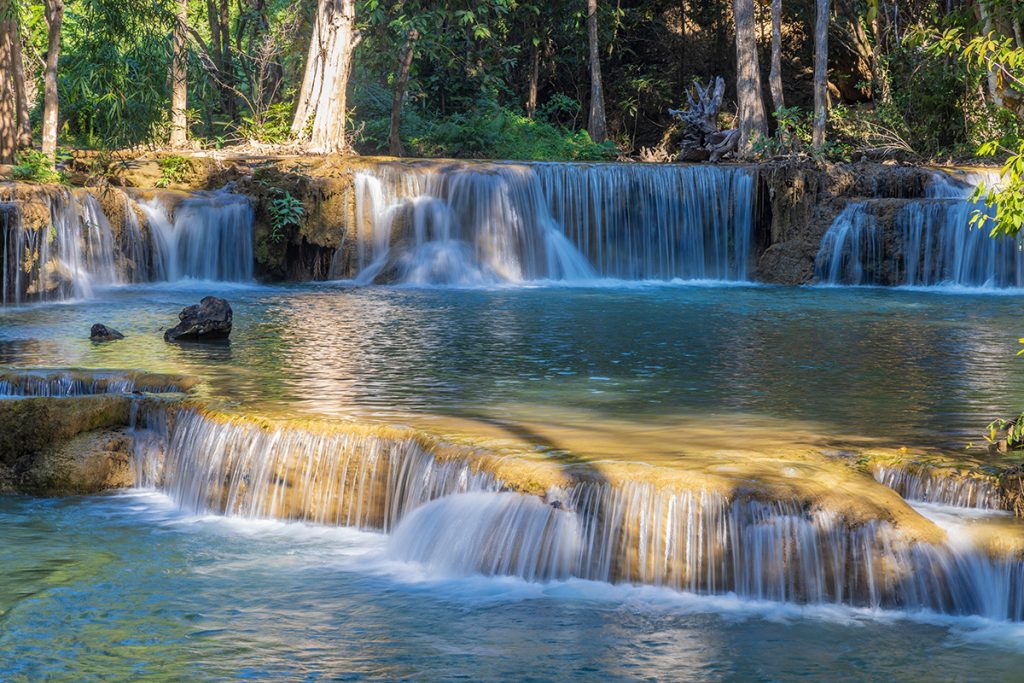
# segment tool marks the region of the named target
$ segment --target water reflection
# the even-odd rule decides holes
[[[168,345],[159,337],[182,307],[202,295],[195,289],[148,288],[111,292],[96,302],[0,310],[0,364],[141,367],[152,371],[192,373],[205,379],[204,394],[270,414],[373,419],[416,424],[447,418],[523,421],[523,412],[564,416],[565,406],[574,409],[567,425],[623,425],[620,437],[628,437],[629,425],[705,425],[725,431],[747,429],[741,438],[755,440],[792,432],[816,434],[823,439],[962,448],[993,416],[1007,414],[1024,401],[1012,330],[1017,311],[1014,297],[949,296],[925,292],[826,289],[647,287],[611,289],[525,288],[486,290],[400,289],[297,286],[236,288],[227,293],[235,309],[236,328],[229,345]],[[93,322],[103,322],[125,332],[128,338],[113,344],[90,345],[86,333]]]

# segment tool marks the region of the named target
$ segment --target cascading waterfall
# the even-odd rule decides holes
[[[856,202],[849,205],[838,215],[824,235],[815,262],[815,276],[818,281],[833,284],[859,285],[876,283],[879,279],[877,268],[883,259],[877,219],[868,211],[867,203]]]
[[[91,190],[58,188],[40,197],[50,206],[47,225],[28,225],[21,213],[18,201],[4,202],[0,211],[0,264],[2,268],[2,304],[92,297],[95,287],[154,281],[170,281],[186,278],[239,281],[252,280],[253,270],[252,210],[247,198],[224,191],[191,195],[179,201],[172,214],[158,198],[138,203],[125,191],[111,200],[121,202],[119,225],[112,225],[96,195]],[[147,218],[145,226],[140,220],[140,214]]]
[[[186,510],[260,518],[278,518],[389,531],[388,555],[393,559],[418,562],[448,574],[510,575],[538,581],[575,577],[599,581],[648,584],[701,593],[733,593],[755,599],[916,609],[1018,621],[1024,619],[1024,562],[1014,555],[994,555],[973,546],[913,542],[887,521],[849,523],[839,512],[816,509],[798,501],[763,501],[744,494],[730,496],[706,490],[681,490],[639,481],[616,484],[583,479],[566,490],[551,489],[545,497],[510,492],[484,461],[436,450],[437,445],[394,430],[318,430],[207,415],[193,408],[170,410],[158,403],[144,405],[136,411],[136,482],[160,488]]]
[[[493,476],[473,472],[464,460],[437,461],[417,440],[406,437],[389,438],[373,433],[318,433],[287,427],[268,429],[244,420],[216,421],[190,409],[171,416],[160,407],[140,412],[136,431],[143,432],[136,460],[137,484],[161,488],[187,510],[258,518],[283,518],[323,524],[388,530],[410,510],[427,501],[459,491],[496,489]]]
[[[164,393],[181,392],[188,389],[191,383],[180,378],[157,375],[93,371],[78,373],[70,372],[26,371],[21,370],[0,374],[0,398],[45,397],[67,397],[140,392],[145,393]]]
[[[1024,286],[1024,253],[1014,239],[992,239],[986,230],[972,227],[971,220],[976,211],[991,212],[983,203],[970,201],[974,189],[982,179],[990,186],[998,179],[968,175],[955,176],[936,171],[925,189],[925,198],[909,200],[870,199],[851,203],[837,216],[823,237],[815,263],[815,274],[818,282],[836,285],[954,286],[1003,288]],[[888,231],[894,237],[888,245],[884,238]],[[885,210],[898,201],[900,205],[893,211]]]
[[[1002,499],[998,487],[994,482],[971,476],[949,476],[921,471],[915,471],[904,467],[879,465],[873,468],[872,473],[876,481],[893,489],[906,499],[958,507],[995,510],[1002,509]]]
[[[160,281],[176,281],[185,278],[205,280],[248,281],[253,278],[253,256],[252,207],[246,197],[223,191],[208,193],[197,193],[180,200],[172,212],[162,197],[158,196],[138,204],[148,220],[153,241],[153,279]]]
[[[22,218],[18,205],[12,202],[0,202],[0,258],[0,305],[15,304],[20,303],[22,294],[22,261],[25,250],[25,233],[22,226]]]
[[[560,509],[521,494],[457,494],[423,505],[398,526],[389,542],[392,558],[420,562],[447,573],[519,576],[533,581],[574,577],[607,582],[632,582],[708,594],[731,593],[758,600],[845,604],[881,608],[909,609],[1019,621],[1024,620],[1024,563],[1017,557],[991,558],[977,549],[907,542],[893,526],[880,521],[852,527],[833,512],[807,510],[797,502],[736,500],[705,491],[673,491],[641,483],[618,486],[583,483],[570,494],[570,505]]]
[[[969,201],[978,180],[968,177],[962,182],[948,175],[936,173],[925,192],[931,201],[911,202],[897,214],[896,223],[903,246],[904,285],[931,286],[945,284],[976,287],[1024,287],[1024,256],[1016,240],[1004,238],[992,239],[986,229],[971,228],[970,221],[975,211],[992,212],[982,204]],[[994,181],[989,177],[985,182],[991,186]]]
[[[708,165],[684,165],[604,164],[581,166],[549,163],[531,166],[534,173],[539,177],[552,214],[601,277],[629,279],[686,279],[747,280],[752,253],[756,173],[748,168]]]
[[[751,255],[755,173],[744,168],[700,166],[646,166],[631,164],[476,164],[413,168],[385,165],[357,173],[354,180],[357,281],[466,284],[535,280],[586,280],[596,278],[746,280]]]

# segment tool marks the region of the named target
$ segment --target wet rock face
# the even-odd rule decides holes
[[[34,397],[0,401],[0,492],[11,491],[44,495],[88,494],[132,484],[131,441],[125,430],[129,423],[131,399],[123,395],[93,395],[74,397]]]
[[[174,327],[166,331],[164,337],[167,342],[182,341],[194,341],[224,339],[228,337],[232,329],[233,313],[230,304],[225,300],[217,297],[209,296],[202,299],[199,304],[185,307],[179,315],[180,322]]]
[[[90,336],[90,340],[96,342],[105,342],[123,339],[124,335],[118,331],[101,324],[95,324],[91,327]]]

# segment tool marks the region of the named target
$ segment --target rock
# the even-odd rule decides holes
[[[224,339],[228,337],[232,329],[232,309],[227,301],[217,297],[209,296],[202,299],[198,305],[192,305],[183,309],[179,316],[180,323],[164,333],[165,341],[172,342],[182,340],[203,340]]]
[[[118,331],[101,324],[94,324],[91,329],[90,336],[90,340],[97,342],[104,342],[123,339],[124,335]]]

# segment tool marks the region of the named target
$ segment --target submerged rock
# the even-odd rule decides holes
[[[179,315],[179,324],[165,332],[164,337],[166,341],[170,342],[182,340],[203,340],[224,339],[228,337],[232,329],[233,312],[229,303],[225,300],[217,297],[207,296],[201,300],[199,304],[185,307]]]
[[[91,329],[90,334],[90,340],[96,342],[104,342],[123,339],[124,335],[118,331],[101,324],[94,324]]]

